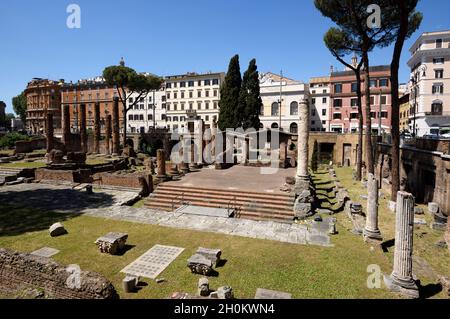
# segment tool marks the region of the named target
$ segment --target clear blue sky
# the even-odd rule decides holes
[[[306,81],[311,77],[328,74],[330,65],[341,66],[333,58],[323,44],[323,35],[332,24],[316,10],[312,0],[172,0],[168,1],[140,0],[117,1],[113,0],[41,0],[37,1],[13,0],[2,0],[0,14],[0,99],[8,104],[7,112],[12,112],[11,98],[21,92],[32,77],[63,78],[68,81],[100,75],[105,66],[117,64],[123,55],[128,65],[138,70],[163,75],[179,74],[192,71],[226,71],[230,57],[237,53],[241,56],[241,69],[246,69],[249,60],[255,56],[260,70],[278,72],[282,68],[285,75],[295,79]],[[420,30],[406,43],[402,60],[401,81],[408,82],[409,72],[406,63],[409,57],[408,49],[421,32],[450,29],[450,0],[422,0],[419,7],[425,18]],[[73,2],[81,6],[82,29],[67,29],[66,24],[66,7]],[[392,47],[372,53],[372,65],[389,64],[392,53]]]

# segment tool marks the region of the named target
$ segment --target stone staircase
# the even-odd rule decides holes
[[[170,212],[184,205],[191,205],[203,207],[234,209],[235,213],[234,217],[255,220],[270,220],[280,222],[292,222],[294,218],[293,208],[295,197],[287,194],[275,194],[238,191],[215,189],[206,189],[191,187],[186,187],[163,184],[162,183],[146,201],[145,205],[149,208]]]
[[[2,183],[6,181],[14,180],[16,179],[15,177],[19,175],[23,170],[22,168],[14,168],[4,167],[0,167],[0,183]]]

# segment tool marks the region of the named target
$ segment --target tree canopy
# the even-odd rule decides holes
[[[252,59],[247,70],[244,74],[239,101],[238,118],[237,120],[244,130],[251,128],[258,130],[260,125],[260,121],[259,116],[261,109],[263,105],[262,100],[260,94],[259,73],[257,69],[256,60]]]
[[[218,126],[220,130],[224,131],[228,128],[235,128],[239,127],[238,118],[237,114],[239,107],[239,97],[241,89],[242,81],[239,62],[239,55],[235,55],[235,56],[231,58],[225,80],[222,86],[220,92],[220,96],[221,94],[219,105],[220,109],[218,122]]]
[[[26,117],[27,103],[25,94],[23,92],[17,96],[12,98],[12,103],[14,112],[20,117],[23,123],[25,123]]]

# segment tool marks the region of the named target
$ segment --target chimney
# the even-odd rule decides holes
[[[332,64],[330,67],[330,73],[331,75],[334,71],[334,67]]]

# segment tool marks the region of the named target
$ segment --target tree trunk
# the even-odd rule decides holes
[[[365,69],[364,76],[364,89],[365,101],[366,113],[365,111],[366,117],[366,134],[365,138],[366,142],[366,161],[367,173],[374,174],[375,169],[374,168],[374,160],[372,144],[372,132],[371,109],[370,78],[369,63],[369,59],[367,50],[363,50],[362,57]]]
[[[357,171],[356,178],[358,181],[362,180],[362,175],[363,141],[363,118],[362,103],[361,80],[361,72],[358,68],[355,72],[357,83],[357,96],[359,124],[358,134],[358,138],[357,161]]]
[[[401,54],[408,31],[408,14],[406,11],[405,5],[402,0],[399,3],[401,18],[401,23],[398,36],[395,45],[391,66],[391,81],[392,111],[391,130],[392,140],[391,157],[392,162],[391,173],[392,180],[391,195],[391,200],[395,201],[397,197],[397,194],[400,189],[400,149],[399,114],[400,110],[399,91],[398,89],[399,85],[398,73]]]
[[[127,113],[127,109],[126,100],[124,99],[122,103],[123,103],[123,142],[122,144],[124,148],[126,146],[127,136],[127,116],[126,118]]]

